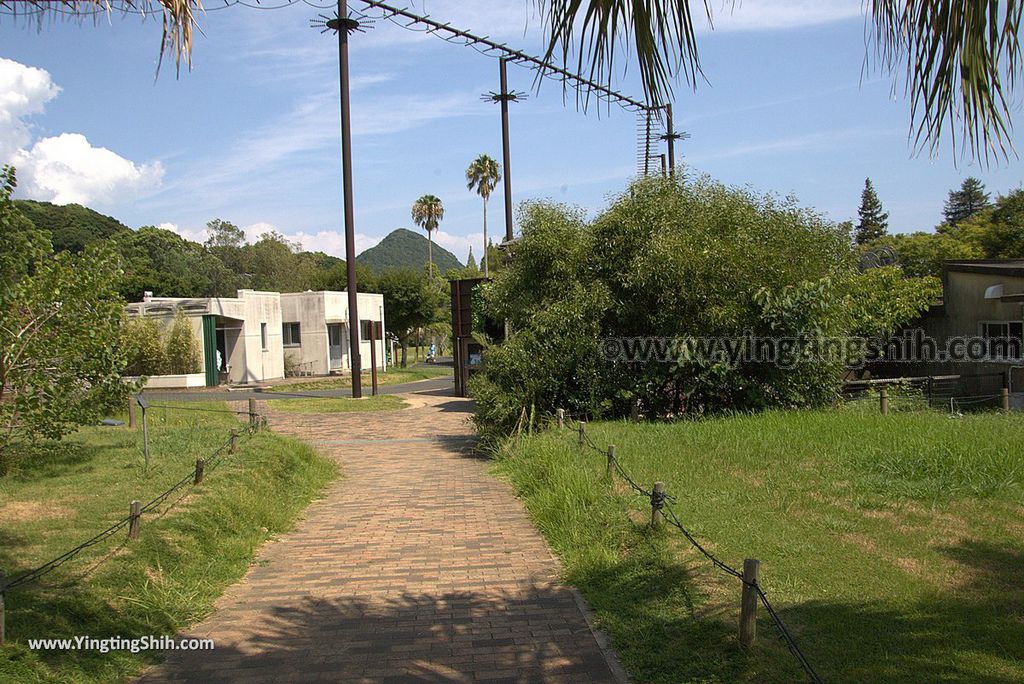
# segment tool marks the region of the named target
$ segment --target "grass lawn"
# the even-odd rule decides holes
[[[453,371],[451,367],[443,366],[418,366],[416,367],[400,368],[394,367],[385,372],[378,372],[378,386],[393,385],[452,375]],[[269,388],[266,392],[297,392],[315,390],[327,390],[351,387],[351,375],[342,375],[319,379],[312,379],[307,382],[284,384]],[[363,388],[369,388],[371,383],[371,375],[368,371],[361,374]]]
[[[294,413],[337,413],[382,411],[399,410],[407,407],[407,403],[397,396],[391,395],[379,395],[375,396],[365,396],[359,399],[330,397],[322,398],[306,398],[273,400],[268,402],[270,408],[280,411]]]
[[[1024,681],[1024,416],[990,413],[954,418],[939,411],[898,412],[882,418],[871,401],[835,411],[770,413],[673,424],[593,423],[586,427],[597,445],[616,444],[619,460],[644,486],[661,479],[679,500],[673,506],[685,526],[725,562],[741,569],[744,557],[761,560],[761,584],[824,681],[845,682]],[[494,467],[510,479],[564,564],[568,581],[580,588],[637,682],[799,681],[802,677],[763,610],[759,608],[758,641],[750,654],[740,653],[736,641],[740,584],[701,558],[676,530],[652,533],[645,527],[650,503],[606,479],[604,456],[577,448],[575,432],[554,430],[525,438],[519,447],[508,447]]]
[[[12,589],[6,596],[7,645],[0,648],[0,682],[40,681],[105,682],[125,679],[160,657],[152,652],[29,651],[28,638],[169,636],[209,614],[214,598],[244,574],[259,546],[269,538],[291,528],[302,509],[336,474],[335,466],[298,441],[264,431],[240,443],[237,453],[210,463],[202,486],[188,485],[155,510],[142,516],[140,539],[128,543],[125,530],[82,553],[39,581]],[[41,565],[127,516],[131,499],[146,503],[190,472],[197,457],[206,457],[225,441],[230,429],[244,427],[233,414],[151,409],[149,413],[151,464],[147,473],[143,466],[141,430],[113,427],[89,427],[57,444],[46,445],[25,455],[16,471],[0,480],[0,566],[10,575]],[[226,408],[223,403],[187,404],[191,408]]]

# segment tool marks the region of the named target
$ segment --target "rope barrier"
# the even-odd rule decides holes
[[[675,502],[675,498],[666,493],[646,489],[638,484],[622,466],[617,457],[608,456],[615,470],[636,492],[650,498],[652,510],[667,512],[669,524],[679,530],[694,548],[716,567],[729,575],[738,579],[745,585],[754,589],[791,653],[812,684],[822,684],[823,681],[800,648],[795,639],[770,602],[766,594],[758,583],[745,580],[742,573],[717,557],[701,544],[682,523],[670,504]],[[608,454],[597,446],[584,429],[580,432],[584,444],[599,453]],[[566,420],[573,419],[566,413]]]
[[[0,586],[0,594],[20,586],[37,580],[53,571],[86,549],[103,541],[130,524],[134,516],[130,515],[119,520],[98,534],[57,557],[35,568],[15,576]],[[157,507],[176,491],[194,479],[197,469],[193,468],[186,476],[155,497],[139,510],[139,516]],[[233,438],[237,439],[234,434],[213,451],[206,459],[208,463],[214,463],[218,458],[230,445]],[[255,427],[250,426],[245,428],[237,437],[251,437],[255,431]]]

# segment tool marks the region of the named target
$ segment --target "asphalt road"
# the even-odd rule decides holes
[[[188,391],[184,390],[160,391],[144,391],[143,395],[151,402],[168,401],[176,402],[203,401],[232,401],[247,400],[251,397],[261,400],[320,397],[351,397],[350,388],[343,388],[328,390],[307,390],[296,392],[287,392],[286,386],[282,386],[282,391],[266,392],[252,390],[220,391]],[[396,394],[426,391],[437,392],[454,391],[454,376],[436,378],[400,384],[378,386],[378,394]],[[364,396],[370,395],[370,382],[365,382],[362,387]]]

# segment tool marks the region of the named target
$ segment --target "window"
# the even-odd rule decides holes
[[[260,327],[262,348],[264,351],[268,350],[268,340],[267,323],[261,322]]]
[[[984,322],[980,324],[981,337],[987,341],[987,355],[992,358],[1010,358],[1014,359],[1021,358],[1021,344],[1024,337],[1024,322],[1018,321],[1004,321],[1000,322]]]
[[[373,321],[369,320],[360,320],[360,342],[372,340],[372,331]]]
[[[300,325],[298,322],[282,323],[282,329],[283,345],[286,347],[295,347],[301,345],[300,329]]]

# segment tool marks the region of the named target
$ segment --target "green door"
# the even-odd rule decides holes
[[[213,387],[219,385],[219,369],[217,365],[216,324],[217,315],[203,315],[203,337],[205,381],[206,386]]]

